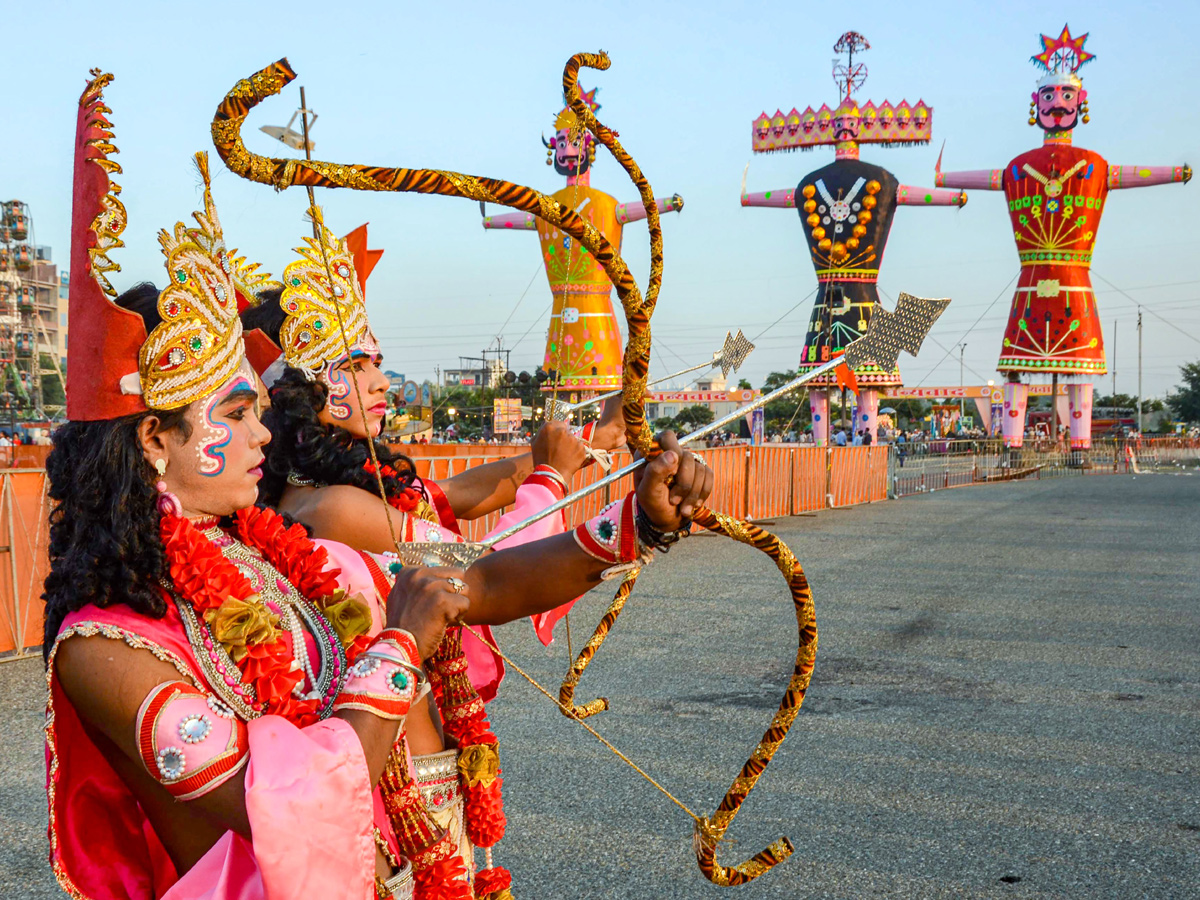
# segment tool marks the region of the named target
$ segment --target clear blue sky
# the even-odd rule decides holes
[[[832,150],[750,159],[750,122],[759,112],[836,100],[830,73],[833,43],[844,30],[860,30],[873,44],[861,99],[925,101],[935,107],[931,146],[864,150],[863,158],[886,165],[905,183],[929,186],[941,142],[947,169],[998,167],[1041,140],[1026,123],[1039,32],[1088,31],[1097,59],[1084,70],[1093,121],[1076,132],[1076,141],[1118,164],[1200,164],[1200,120],[1192,114],[1200,66],[1186,39],[1200,28],[1200,3],[1067,3],[863,2],[841,7],[800,3],[412,4],[94,3],[46,1],[6,9],[5,141],[0,142],[0,196],[30,203],[39,243],[51,245],[61,266],[68,260],[71,153],[76,101],[90,66],[101,66],[118,76],[109,91],[129,218],[117,287],[164,276],[155,231],[189,215],[200,199],[190,153],[210,147],[209,124],[216,104],[237,79],[286,54],[321,118],[313,133],[319,159],[433,167],[507,178],[551,192],[561,186],[539,141],[560,106],[561,67],[573,52],[604,48],[614,60],[608,73],[585,74],[583,85],[600,84],[601,119],[616,128],[660,195],[683,194],[687,209],[664,219],[667,273],[654,323],[656,366],[667,372],[704,357],[731,328],[756,336],[815,287],[796,211],[740,208],[741,169],[750,161],[750,190],[785,188],[832,158]],[[391,367],[419,379],[487,346],[501,326],[515,368],[533,368],[540,360],[550,297],[533,234],[483,232],[476,204],[447,198],[323,191],[329,223],[343,232],[369,219],[373,244],[387,250],[369,285],[368,306]],[[955,298],[918,361],[902,361],[907,384],[958,384],[958,343],[965,341],[968,382],[993,378],[1010,293],[985,310],[1018,269],[1001,194],[974,192],[966,209],[900,209],[882,268],[881,289]],[[1179,364],[1200,358],[1198,184],[1119,192],[1106,209],[1093,270],[1192,336],[1145,315],[1145,393],[1160,395],[1176,383]],[[305,229],[303,191],[274,192],[238,179],[218,165],[214,189],[228,240],[278,274]],[[1112,363],[1112,326],[1117,323],[1117,391],[1134,392],[1136,371],[1135,303],[1095,279]],[[812,302],[808,300],[763,336],[743,371],[757,386],[768,371],[795,366]],[[288,152],[255,129],[286,122],[299,100],[296,85],[250,117],[246,134],[259,153]],[[601,154],[592,185],[630,201],[636,192],[614,161]],[[643,286],[648,262],[644,224],[627,227],[624,253]]]

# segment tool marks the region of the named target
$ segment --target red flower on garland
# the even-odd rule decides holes
[[[421,493],[410,487],[404,487],[395,493],[389,491],[387,500],[390,505],[403,512],[411,512],[416,509],[421,499]],[[392,466],[385,464],[378,470],[383,478],[399,478],[398,474]],[[364,463],[363,469],[370,475],[375,475],[377,470],[373,462],[369,460]]]
[[[494,867],[481,870],[476,873],[474,884],[475,895],[478,900],[487,900],[491,897],[511,888],[512,882],[511,872],[502,867]]]

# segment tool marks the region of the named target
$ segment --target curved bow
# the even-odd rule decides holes
[[[650,353],[650,318],[656,303],[662,275],[662,241],[659,217],[652,190],[635,161],[622,149],[615,132],[601,124],[581,98],[576,81],[580,67],[606,69],[611,65],[606,53],[574,55],[564,69],[563,90],[579,121],[604,144],[632,178],[646,206],[651,245],[651,270],[645,299],[619,253],[596,228],[556,200],[530,188],[507,181],[439,170],[345,165],[320,161],[263,157],[247,150],[240,133],[247,114],[262,100],[277,94],[297,76],[285,58],[238,82],[219,105],[212,124],[213,141],[219,155],[232,171],[250,180],[282,189],[295,185],[351,188],[356,190],[433,193],[495,203],[528,212],[579,241],[600,264],[617,290],[627,322],[627,339],[623,362],[623,409],[629,446],[649,456],[658,453],[645,417],[644,401]],[[715,861],[715,849],[795,719],[811,674],[817,644],[810,590],[793,553],[777,537],[740,520],[700,507],[694,517],[697,524],[756,547],[772,556],[789,582],[800,626],[800,641],[795,670],[775,718],[712,817],[700,820],[695,837],[699,867],[707,879],[721,885],[741,884],[759,876],[794,852],[790,840],[783,838],[739,865],[726,868]],[[634,574],[623,583],[606,617],[608,626],[588,643],[593,658],[637,580]]]

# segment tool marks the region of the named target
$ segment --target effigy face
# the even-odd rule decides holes
[[[581,175],[590,169],[591,161],[589,146],[592,140],[591,135],[585,132],[578,144],[570,140],[570,128],[564,127],[557,130],[550,143],[554,168],[557,174],[564,176],[576,176]]]
[[[1080,123],[1081,107],[1086,99],[1086,91],[1075,83],[1041,85],[1032,95],[1036,111],[1035,117],[1037,125],[1045,131],[1054,132],[1070,131]]]

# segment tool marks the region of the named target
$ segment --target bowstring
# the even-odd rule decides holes
[[[375,479],[384,510],[390,536],[397,553],[401,550],[391,511],[375,446],[375,439],[370,427],[358,379],[352,369],[349,374],[353,383],[369,454],[374,470]],[[307,186],[314,239],[319,249],[331,292],[334,281],[332,270],[321,229],[325,227],[322,215],[317,212],[313,186]],[[334,298],[333,306],[338,323],[338,328],[346,357],[352,361],[352,348],[345,330],[345,324],[340,303]],[[304,88],[301,87],[302,124],[306,159],[311,160],[311,143],[309,139],[308,114]],[[363,299],[365,313],[365,295]]]
[[[500,650],[494,642],[488,639],[469,625],[462,623],[461,627],[476,637],[482,643],[496,654],[510,667],[553,703],[569,718],[576,722],[625,763],[688,815],[699,825],[704,825],[704,820],[621,751],[575,713],[572,707],[566,705]]]

